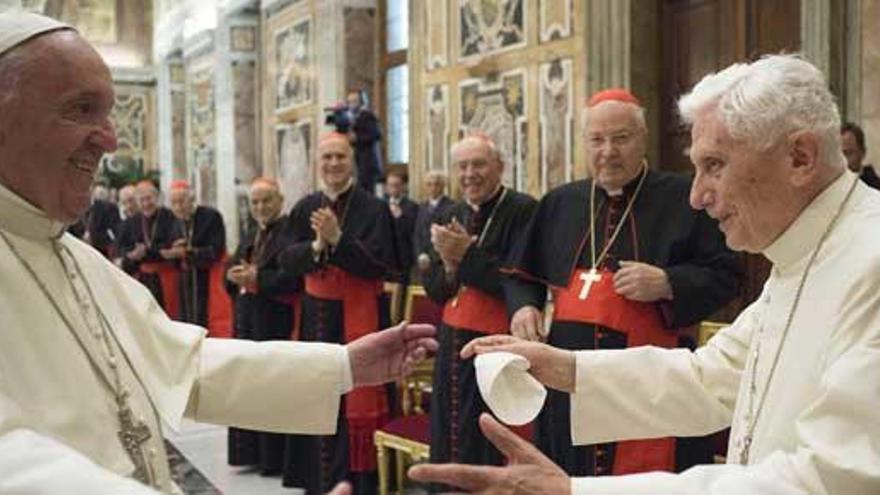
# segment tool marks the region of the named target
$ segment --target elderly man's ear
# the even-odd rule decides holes
[[[807,131],[799,131],[789,137],[790,148],[788,154],[791,161],[790,169],[792,184],[797,187],[812,184],[820,174],[827,172],[829,164],[823,162],[821,155],[821,144],[819,136],[815,132]]]

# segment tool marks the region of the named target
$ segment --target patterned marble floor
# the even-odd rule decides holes
[[[185,492],[189,495],[300,495],[305,492],[297,489],[289,489],[282,487],[280,477],[264,477],[248,468],[229,467],[226,462],[227,450],[227,437],[226,428],[185,420],[179,432],[174,432],[166,429],[165,436],[181,454],[191,463],[192,467],[184,462],[177,464],[177,469],[184,481]],[[173,453],[169,452],[174,467]]]

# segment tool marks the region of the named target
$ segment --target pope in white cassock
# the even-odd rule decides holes
[[[750,64],[737,64],[705,78],[677,104],[684,121],[692,126],[691,158],[696,169],[690,204],[717,219],[731,249],[766,254],[774,266],[760,298],[698,351],[644,347],[630,349],[570,352],[508,336],[494,336],[471,342],[462,356],[497,351],[515,352],[531,360],[531,373],[546,385],[572,394],[572,438],[576,445],[654,437],[704,435],[731,426],[727,464],[699,466],[679,474],[651,473],[626,476],[571,479],[537,451],[487,416],[480,418],[484,431],[512,461],[507,467],[443,465],[415,467],[410,474],[417,479],[452,484],[477,493],[628,495],[728,495],[763,494],[880,495],[880,194],[864,185],[846,168],[839,141],[840,117],[821,71],[795,56],[770,56]]]
[[[398,378],[435,347],[432,326],[402,325],[344,345],[261,342],[207,339],[203,328],[170,321],[144,286],[120,271],[89,246],[63,232],[89,204],[89,193],[101,155],[116,150],[116,137],[108,118],[114,102],[112,76],[96,51],[70,27],[45,17],[18,11],[0,12],[0,494],[86,493],[91,494],[134,494],[179,493],[169,477],[160,424],[176,426],[184,415],[197,420],[269,431],[308,434],[331,434],[336,427],[340,396],[356,386],[377,384]],[[333,495],[347,493],[347,486],[338,486]]]

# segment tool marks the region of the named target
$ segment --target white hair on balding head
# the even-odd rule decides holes
[[[583,113],[582,125],[585,133],[589,126],[589,118],[592,109],[605,104],[616,104],[623,105],[630,109],[631,109],[637,128],[641,131],[647,133],[646,111],[645,108],[634,103],[626,102],[615,100],[607,100],[609,101],[604,101],[592,107],[586,107]]]
[[[438,179],[442,180],[444,184],[447,182],[447,176],[446,172],[434,170],[427,173],[424,180]]]
[[[798,55],[769,55],[749,64],[739,63],[703,78],[690,92],[679,99],[678,108],[684,122],[691,126],[699,113],[715,106],[731,137],[744,141],[759,151],[766,151],[794,132],[801,131],[815,132],[821,138],[824,161],[833,166],[844,166],[839,138],[840,118],[838,108],[821,71]]]
[[[493,139],[487,135],[478,132],[467,135],[457,142],[451,147],[450,154],[454,159],[455,154],[462,149],[477,144],[481,144],[485,146],[489,149],[490,155],[493,159],[497,160],[503,164],[504,163],[504,159],[500,151],[497,147]]]

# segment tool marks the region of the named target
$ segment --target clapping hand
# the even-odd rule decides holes
[[[311,227],[316,234],[319,244],[334,246],[339,242],[342,234],[338,219],[330,208],[324,207],[313,211],[310,217]]]

